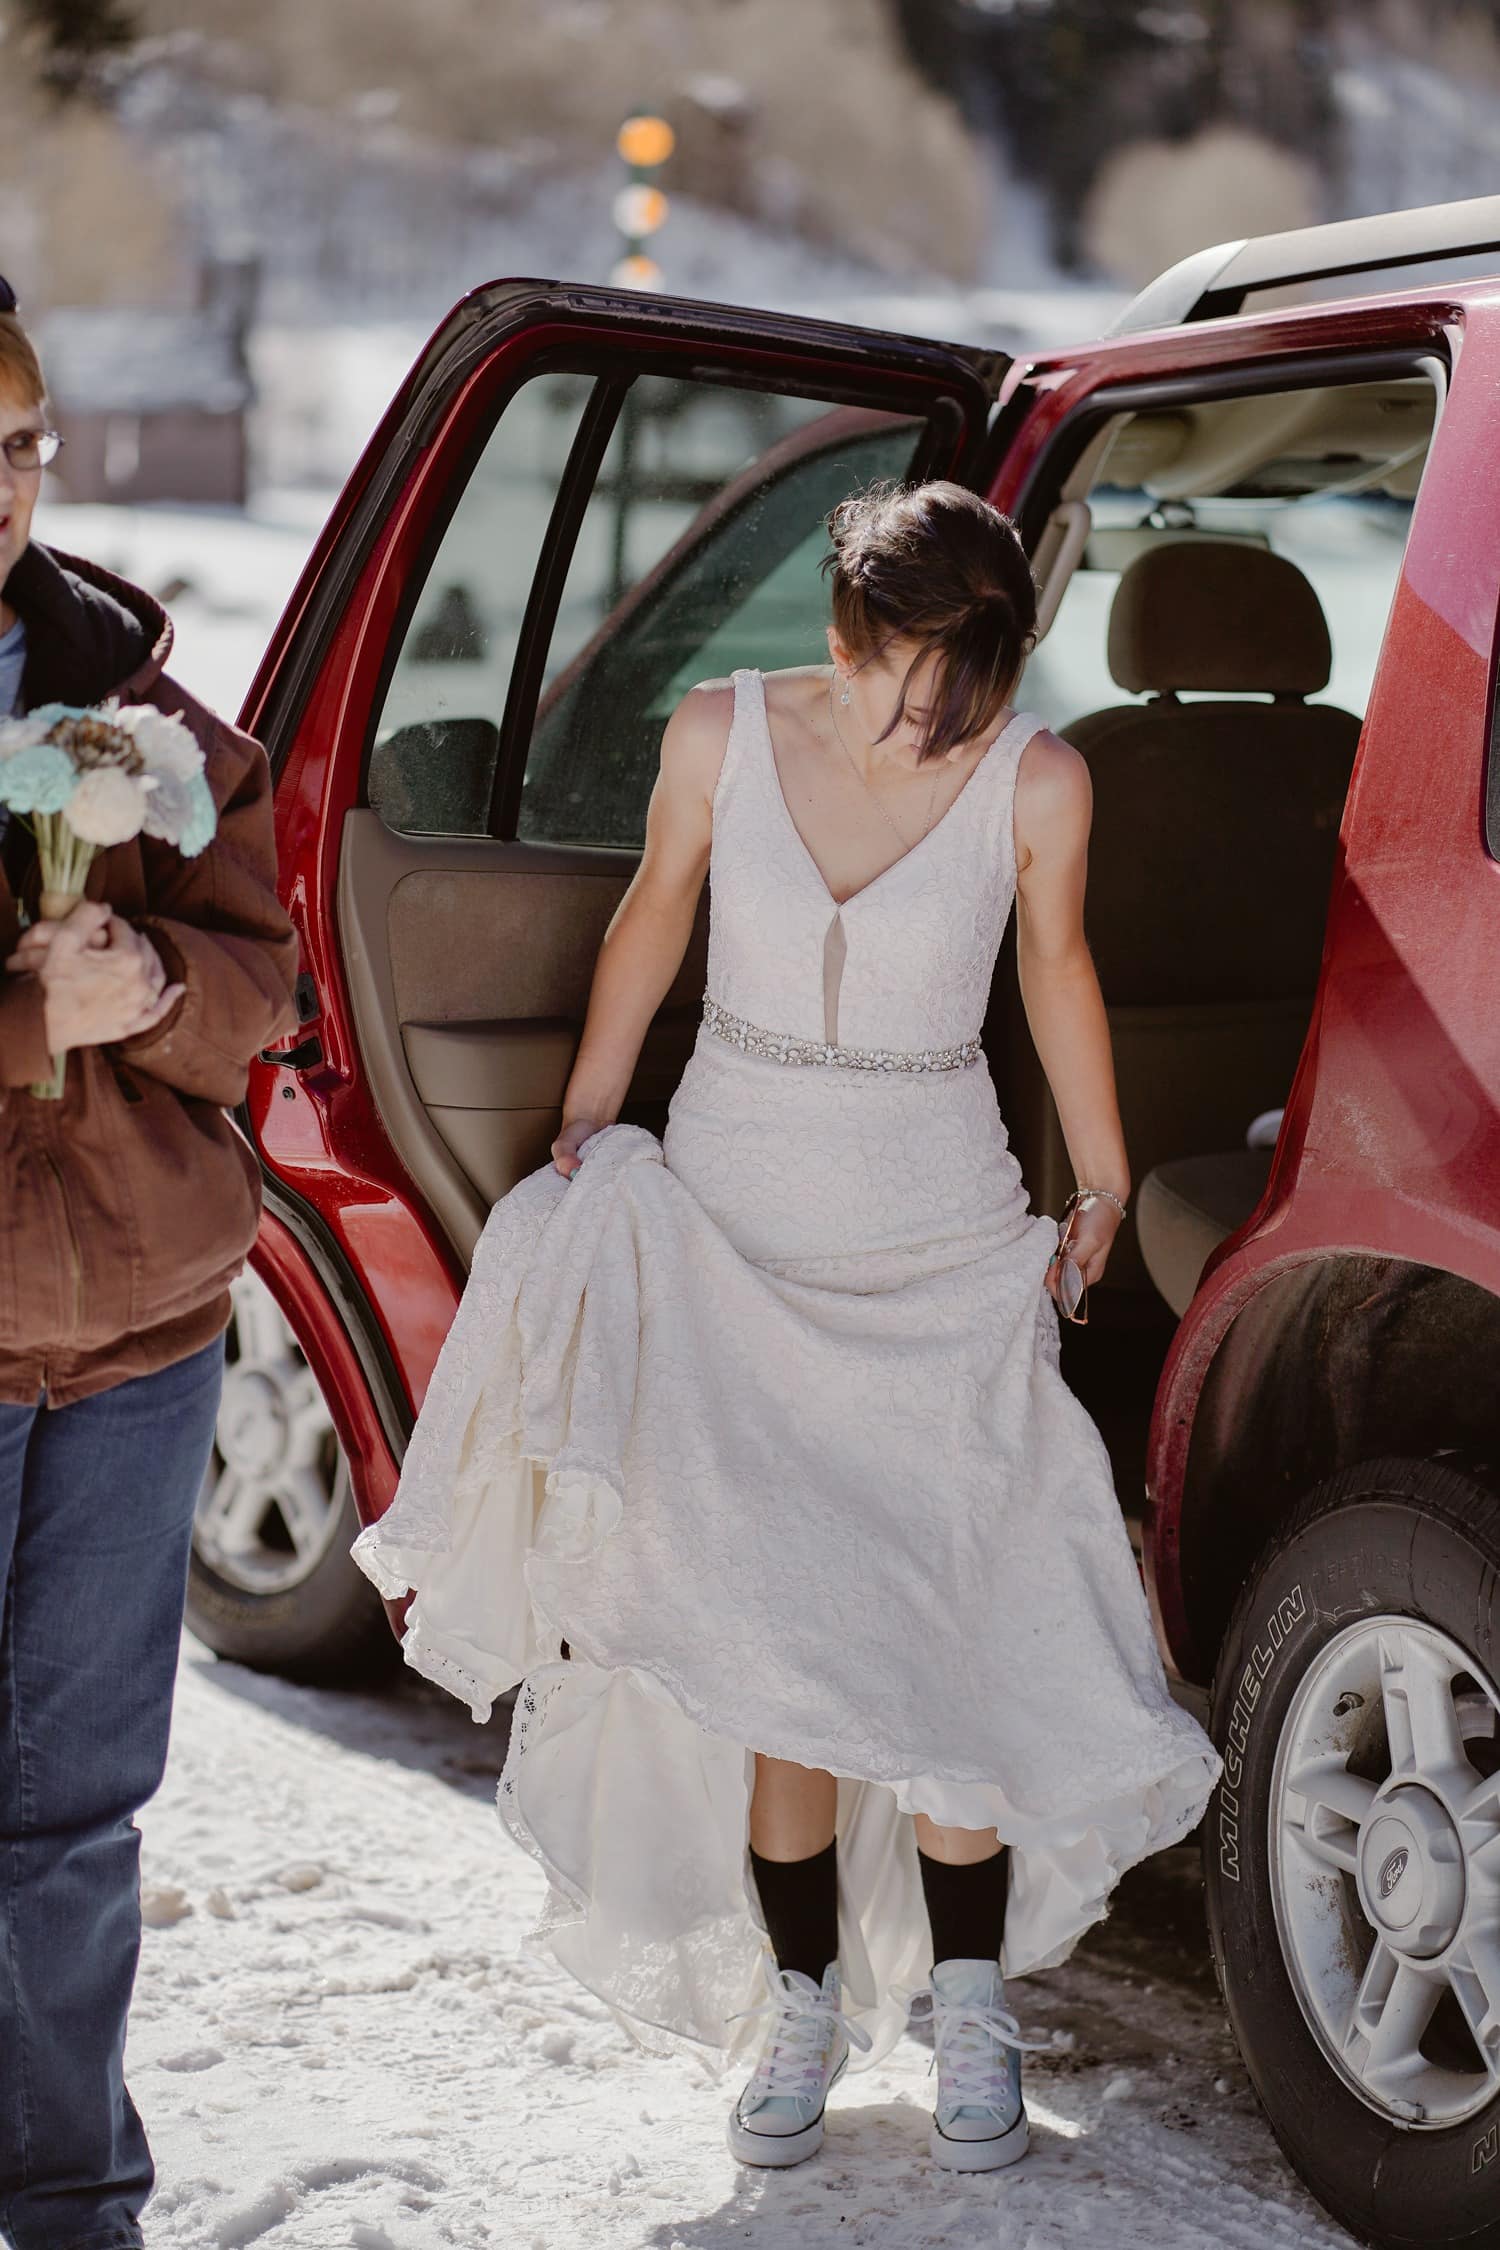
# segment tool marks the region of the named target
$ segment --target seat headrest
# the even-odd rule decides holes
[[[1195,539],[1152,547],[1130,564],[1120,578],[1109,616],[1107,655],[1111,676],[1128,693],[1181,690],[1309,695],[1328,685],[1332,652],[1326,621],[1315,589],[1296,564],[1265,549],[1229,540]]]

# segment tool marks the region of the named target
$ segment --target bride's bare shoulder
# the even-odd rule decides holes
[[[1028,738],[1017,767],[1013,819],[1020,871],[1024,873],[1040,851],[1048,857],[1074,852],[1086,841],[1092,816],[1092,784],[1087,762],[1077,748],[1047,726],[1040,727]]]
[[[680,737],[704,733],[726,725],[734,712],[735,684],[732,677],[702,679],[686,690],[672,712],[668,725]]]
[[[662,738],[661,769],[669,793],[691,793],[711,802],[726,753],[735,707],[736,684],[733,676],[702,679],[684,693],[671,714]],[[762,674],[767,714],[773,725],[803,715],[812,693],[826,683],[826,673],[810,665]]]
[[[1086,761],[1076,747],[1046,725],[1039,725],[1027,739],[1017,771],[1018,785],[1024,778],[1032,794],[1041,795],[1056,791],[1065,793],[1087,783],[1088,770]]]
[[[711,801],[727,746],[734,711],[735,689],[733,678],[706,678],[689,688],[674,707],[662,736],[660,761],[662,782],[670,796]]]

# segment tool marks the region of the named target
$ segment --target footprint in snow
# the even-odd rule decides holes
[[[427,2166],[409,2161],[347,2158],[300,2166],[219,2222],[213,2238],[217,2250],[247,2250],[295,2218],[308,2199],[323,2190],[364,2182],[394,2181],[432,2194],[444,2186],[444,2178]],[[358,2250],[385,2250],[382,2230],[366,2228],[368,2239]]]
[[[181,2073],[194,2073],[208,2070],[222,2063],[225,2058],[221,2051],[208,2045],[184,2050],[158,2059],[158,2067],[167,2071]]]
[[[142,1923],[149,1928],[166,1928],[192,1914],[193,1907],[184,1890],[178,1886],[166,1883],[147,1883],[142,1886],[140,1897]]]

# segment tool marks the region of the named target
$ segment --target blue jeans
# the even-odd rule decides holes
[[[158,1788],[164,1769],[195,1503],[210,1454],[224,1366],[223,1335],[181,1361],[60,1408],[0,1402],[0,1578],[6,1587],[0,1631],[0,2236],[16,2250],[138,2250],[140,2212],[155,2181],[146,2135],[122,2077],[126,2024],[140,1946],[139,1835],[132,1816]]]

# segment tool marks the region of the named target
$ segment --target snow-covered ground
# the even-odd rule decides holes
[[[492,1799],[506,1737],[414,1679],[384,1698],[297,1689],[219,1662],[186,1641],[167,1784],[141,1817],[147,1925],[127,2069],[155,2148],[160,2184],[146,2217],[151,2250],[706,2250],[741,2240],[777,2250],[1200,2250],[1341,2250],[1351,2239],[1322,2216],[1289,2173],[1260,2117],[1219,2008],[1205,1939],[1196,1848],[1169,1849],[1125,1878],[1112,1910],[1063,1969],[1008,1986],[1029,2037],[1060,2031],[1068,2043],[1026,2061],[1032,2148],[1020,2167],[985,2178],[944,2173],[927,2156],[929,2033],[915,2026],[883,2065],[835,2089],[823,2151],[782,2175],[738,2167],[723,2141],[724,2118],[740,2082],[711,2059],[643,2056],[601,2003],[522,1946],[543,1897],[541,1872],[500,1830]]]

